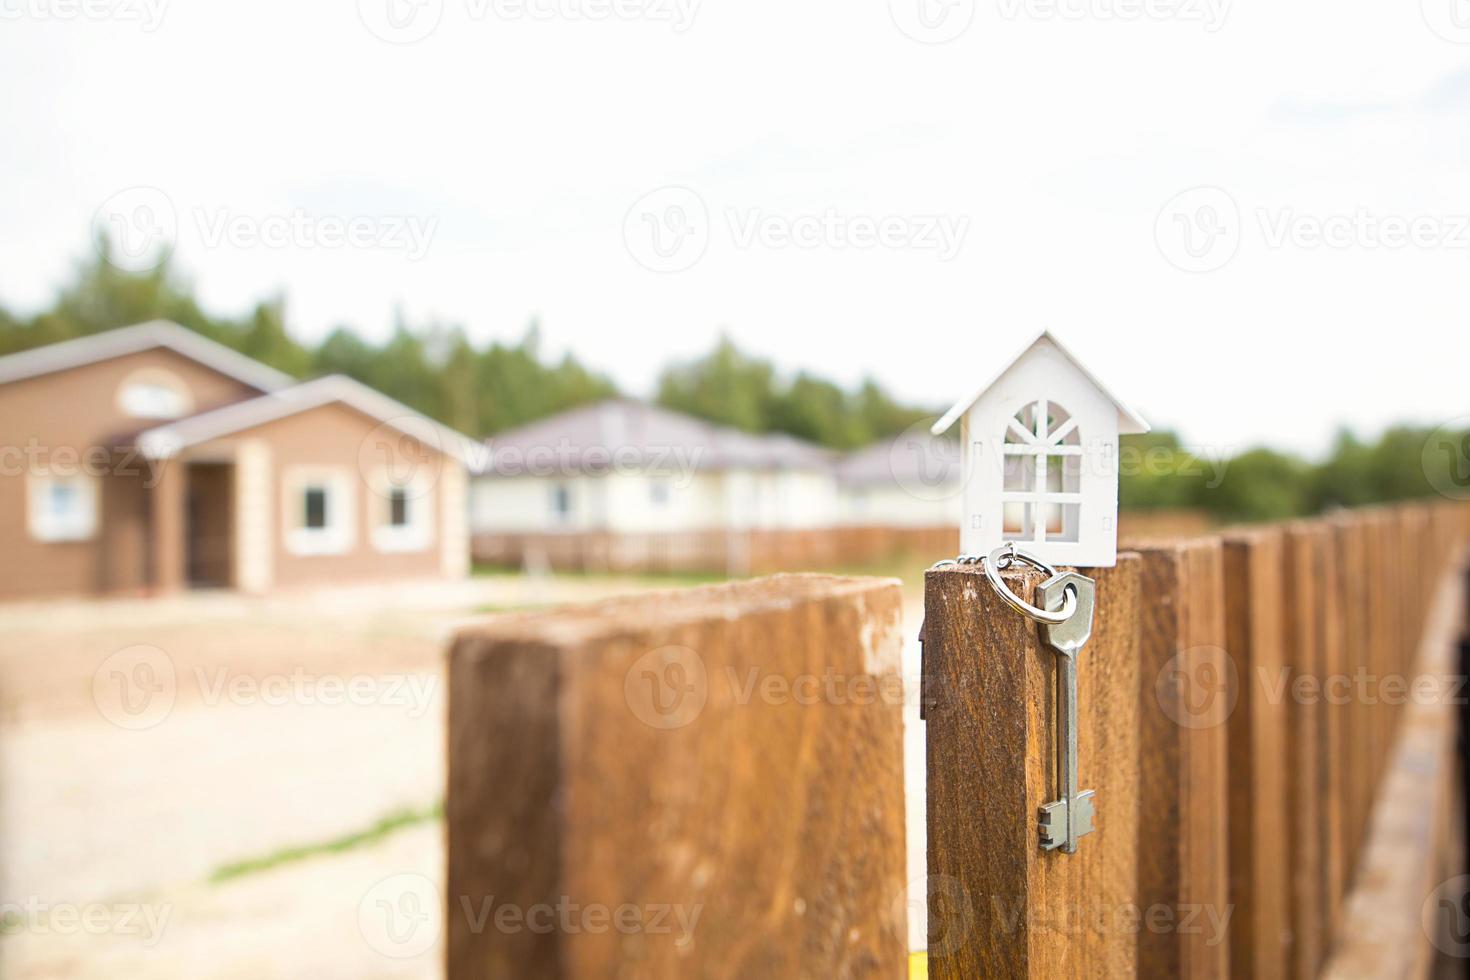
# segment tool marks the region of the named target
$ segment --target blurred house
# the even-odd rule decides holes
[[[902,459],[902,478],[890,468],[888,443],[848,458],[785,434],[752,434],[633,400],[615,399],[573,409],[489,439],[482,469],[472,480],[471,524],[475,559],[492,564],[623,570],[723,571],[734,573],[826,567],[863,561],[914,542],[948,541],[958,530],[958,465],[938,478],[957,480],[948,490],[923,483],[935,477],[923,458]]]
[[[961,461],[959,443],[913,429],[891,440],[884,440],[845,456],[836,464],[835,471],[841,507],[841,522],[847,525],[910,527],[958,526],[961,519]]]
[[[107,332],[0,358],[0,549],[8,559],[0,569],[0,596],[165,591],[196,585],[259,591],[286,586],[425,576],[460,576],[467,567],[466,505],[468,440],[355,381],[338,375],[301,383],[175,324],[156,322]]]

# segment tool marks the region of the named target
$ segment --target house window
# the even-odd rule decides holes
[[[37,475],[31,477],[28,489],[28,526],[31,536],[37,540],[47,542],[82,541],[91,539],[95,534],[97,526],[97,500],[96,483],[91,477],[81,474],[67,476]]]
[[[384,468],[371,483],[376,508],[371,533],[374,549],[383,552],[425,551],[432,544],[432,492],[435,482],[432,474],[419,471],[407,482],[402,482],[391,468]]]
[[[568,523],[571,517],[572,505],[570,488],[565,484],[556,484],[551,491],[551,507],[553,517],[556,523],[562,524]]]
[[[341,554],[352,550],[355,542],[354,518],[354,483],[347,471],[334,468],[299,467],[287,469],[283,475],[285,498],[283,508],[286,547],[291,553],[302,556]]]
[[[144,369],[130,374],[118,391],[118,407],[127,415],[137,418],[160,419],[178,419],[190,414],[194,408],[187,385],[167,371],[156,369]]]
[[[1014,540],[1040,542],[1077,542],[1080,536],[1081,468],[1083,449],[1077,423],[1065,409],[1043,398],[1024,407],[1009,421],[1003,444],[1003,534]]]
[[[655,507],[665,507],[670,501],[670,487],[667,478],[653,477],[649,486],[650,500]]]

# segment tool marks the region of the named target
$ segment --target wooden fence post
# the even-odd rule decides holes
[[[1139,977],[1229,978],[1229,942],[1219,929],[1229,916],[1227,761],[1227,722],[1233,691],[1225,636],[1222,549],[1218,539],[1208,538],[1185,543],[1143,546],[1140,602],[1141,818],[1139,822],[1139,905],[1147,917],[1151,910],[1168,909],[1173,927],[1144,927],[1139,933],[1138,970]]]
[[[452,648],[449,667],[447,977],[548,977],[574,980],[610,977],[903,977],[907,958],[902,733],[900,596],[896,581],[795,575],[500,618],[462,631]]]
[[[952,896],[941,914],[930,908],[929,975],[936,980],[967,980],[1023,977],[1080,978],[1133,976],[1137,949],[1137,849],[1140,792],[1138,750],[1139,726],[1138,619],[1140,558],[1128,553],[1115,568],[1097,570],[1097,609],[1092,638],[1081,652],[1078,668],[1080,786],[1096,792],[1096,830],[1080,840],[1077,853],[1044,852],[1039,848],[1038,809],[1056,797],[1056,655],[1040,643],[1036,624],[1001,603],[978,566],[934,570],[926,575],[925,624],[928,862],[931,893],[941,890]],[[1005,575],[1016,595],[1029,598],[1040,576],[1018,572]]]
[[[1286,977],[1290,931],[1287,896],[1286,837],[1297,828],[1287,822],[1286,700],[1278,692],[1284,677],[1282,539],[1280,530],[1254,530],[1233,533],[1225,538],[1225,572],[1227,647],[1239,673],[1238,701],[1229,719],[1229,831],[1232,915],[1231,924],[1231,966],[1233,977],[1272,980]]]

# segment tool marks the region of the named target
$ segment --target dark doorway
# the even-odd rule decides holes
[[[229,587],[232,583],[232,559],[234,496],[234,468],[232,463],[213,463],[191,462],[188,466],[186,528],[187,579],[191,587]]]

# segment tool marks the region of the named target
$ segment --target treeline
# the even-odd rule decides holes
[[[347,326],[337,327],[317,346],[301,345],[286,331],[284,299],[262,301],[240,320],[207,315],[195,301],[191,286],[166,263],[147,273],[124,272],[106,260],[104,247],[80,266],[50,308],[26,319],[0,309],[0,355],[153,319],[171,320],[288,374],[303,378],[333,373],[346,374],[464,433],[485,437],[572,407],[620,394],[612,380],[568,355],[556,361],[542,356],[539,328],[533,323],[516,344],[473,345],[460,326],[435,323],[412,326],[400,320],[385,343],[369,343]],[[1123,439],[1120,502],[1125,509],[1200,509],[1226,520],[1268,520],[1315,513],[1334,506],[1353,506],[1432,495],[1422,456],[1429,430],[1397,426],[1372,443],[1342,432],[1326,461],[1316,463],[1262,447],[1223,458],[1188,450],[1171,431]],[[941,406],[908,406],[895,401],[871,378],[852,391],[805,371],[787,378],[770,361],[743,353],[724,337],[707,356],[667,367],[658,380],[657,401],[670,408],[752,432],[785,432],[841,451],[864,446],[932,417]]]

